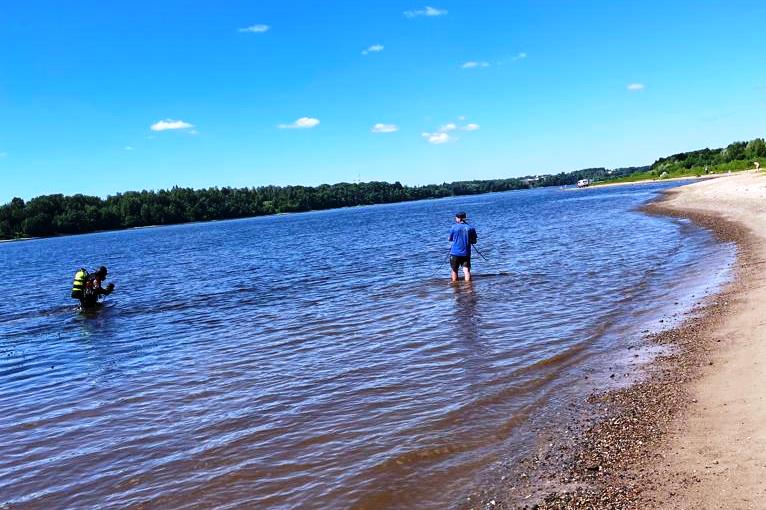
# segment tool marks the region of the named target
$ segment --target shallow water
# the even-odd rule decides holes
[[[457,503],[493,462],[521,457],[536,443],[535,424],[546,420],[608,378],[610,366],[624,361],[626,347],[640,343],[641,332],[686,309],[725,279],[735,251],[687,221],[645,215],[633,210],[670,184],[567,191],[550,189],[48,239],[0,245],[0,276],[12,293],[0,305],[0,502],[15,508],[123,508],[144,504],[151,508],[449,508]],[[479,248],[489,261],[474,256],[475,282],[449,286],[446,237],[455,210],[466,209],[479,234]],[[107,265],[117,290],[97,314],[79,315],[68,298],[72,276],[77,267]]]

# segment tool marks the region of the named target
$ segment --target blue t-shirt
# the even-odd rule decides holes
[[[456,223],[451,228],[448,240],[453,242],[450,252],[450,255],[457,256],[470,257],[471,253],[471,244],[475,244],[477,240],[477,234],[475,228],[465,223]]]

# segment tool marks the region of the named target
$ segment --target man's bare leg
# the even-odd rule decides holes
[[[458,278],[458,273],[455,271],[451,269],[451,281],[453,282],[457,282]]]
[[[463,267],[464,277],[465,281],[471,281],[471,276],[470,269],[466,267]]]

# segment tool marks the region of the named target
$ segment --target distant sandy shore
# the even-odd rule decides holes
[[[689,181],[697,181],[713,179],[721,177],[728,177],[731,175],[725,174],[709,174],[698,177],[693,176],[662,179],[648,179],[632,182],[602,183],[594,183],[593,186],[598,188],[607,187],[632,185],[643,184],[648,184],[662,182]],[[588,189],[586,188],[572,188],[575,189]]]
[[[25,241],[40,239],[36,237],[23,237],[25,238],[9,239],[4,239],[0,240],[0,243],[7,243]]]

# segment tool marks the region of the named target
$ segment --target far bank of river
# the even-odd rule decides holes
[[[616,186],[637,185],[664,182],[700,181],[728,176],[728,174],[711,174],[697,177],[695,176],[688,176],[663,179],[645,179],[636,181],[622,182],[597,182],[588,187],[598,188]],[[583,188],[572,188],[575,189],[585,189]]]

